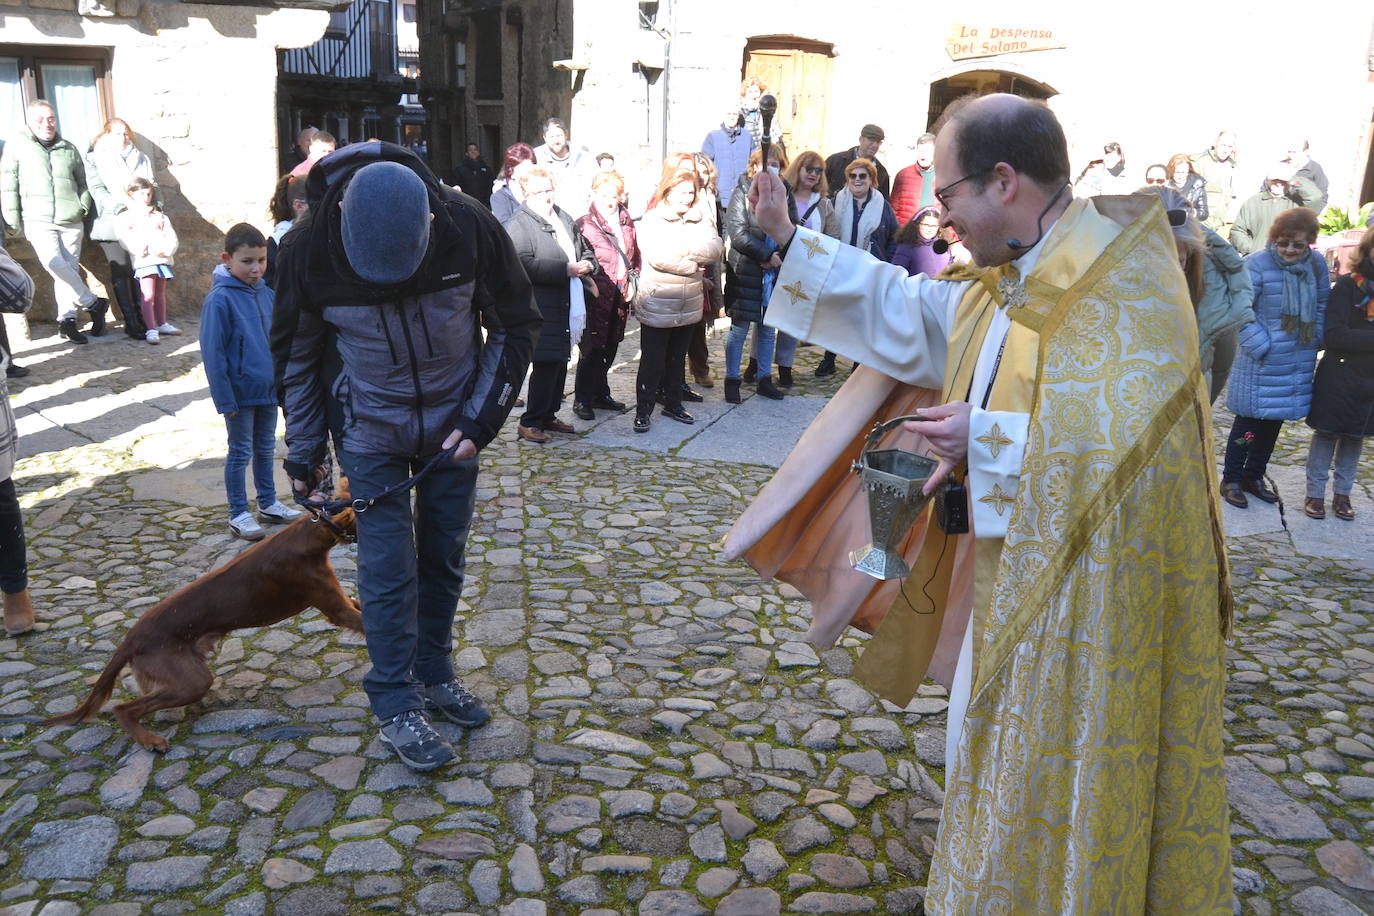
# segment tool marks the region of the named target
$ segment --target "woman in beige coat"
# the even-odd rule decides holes
[[[674,171],[661,181],[649,208],[638,224],[638,237],[643,267],[634,306],[640,326],[641,359],[637,379],[637,399],[634,431],[647,433],[657,392],[664,381],[664,415],[690,425],[695,419],[683,409],[681,388],[687,348],[694,328],[703,314],[704,268],[720,259],[724,247],[709,218],[703,216],[699,203],[702,182],[694,167]]]

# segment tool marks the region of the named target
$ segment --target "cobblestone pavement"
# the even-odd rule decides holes
[[[207,913],[318,916],[365,912],[680,916],[914,912],[920,900],[942,795],[945,691],[928,685],[905,711],[877,701],[850,678],[860,638],[818,654],[802,641],[808,608],[796,593],[718,559],[717,542],[839,380],[813,380],[814,350],[801,350],[795,394],[779,405],[753,398],[728,410],[713,388],[692,429],[657,418],[650,436],[633,436],[629,416],[599,417],[594,428],[545,448],[515,442],[512,425],[486,453],[458,630],[460,671],[496,712],[490,725],[467,734],[451,729],[462,762],[432,775],[413,775],[379,744],[360,684],[366,655],[357,636],[334,629],[316,613],[226,639],[213,660],[218,680],[204,703],[151,720],[173,745],[164,757],[134,747],[108,715],[80,727],[42,728],[39,719],[72,708],[141,610],[245,547],[228,535],[222,500],[223,428],[208,402],[193,332],[155,348],[111,337],[77,349],[40,339],[19,357],[35,374],[10,386],[25,441],[16,479],[26,511],[35,602],[45,631],[0,642],[0,915]],[[1374,910],[1374,596],[1370,596],[1371,459],[1363,460],[1355,523],[1295,521],[1306,427],[1289,424],[1274,463],[1288,511],[1263,506],[1228,516],[1239,609],[1227,709],[1238,909],[1242,913],[1353,914]],[[335,564],[351,589],[352,552],[338,549]],[[617,369],[614,386],[625,397],[634,364]],[[1219,442],[1230,419],[1218,409]]]

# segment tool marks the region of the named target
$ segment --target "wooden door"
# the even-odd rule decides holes
[[[751,41],[747,47],[744,77],[759,77],[778,100],[778,121],[789,158],[809,148],[827,156],[824,137],[831,70],[831,56],[827,49]]]

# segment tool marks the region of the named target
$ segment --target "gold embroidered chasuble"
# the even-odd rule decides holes
[[[946,799],[929,881],[926,912],[954,916],[981,914],[1229,914],[1231,887],[1221,716],[1231,599],[1220,524],[1208,404],[1198,364],[1196,327],[1170,233],[1159,206],[1116,199],[1072,202],[1024,284],[1027,302],[1011,309],[1012,325],[987,407],[1031,414],[1020,479],[1004,541],[979,539],[974,550],[972,614],[974,657],[972,692],[953,771],[946,774]],[[898,703],[910,698],[935,649],[954,550],[937,560],[941,537],[931,532],[904,591],[859,662],[867,684]],[[999,276],[979,271],[953,320],[945,369],[945,399],[963,399],[992,312]],[[932,613],[914,614],[905,601],[925,584],[938,599]]]

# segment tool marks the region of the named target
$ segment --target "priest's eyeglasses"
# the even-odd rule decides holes
[[[942,207],[947,207],[947,196],[949,192],[959,185],[967,181],[986,174],[991,171],[991,168],[978,171],[967,175],[943,187],[934,190],[933,195]]]

